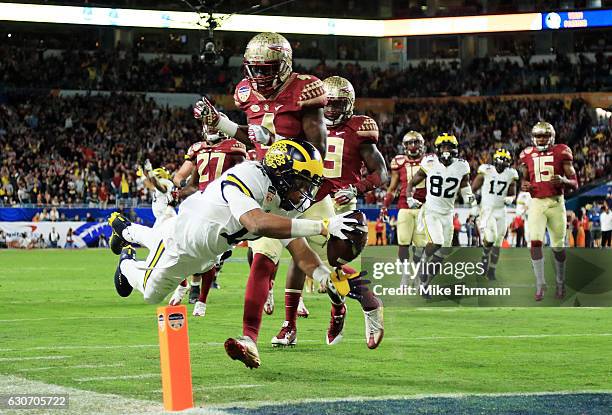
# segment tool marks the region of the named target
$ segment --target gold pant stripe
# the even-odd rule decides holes
[[[153,269],[157,264],[159,260],[165,249],[165,247],[163,241],[160,241],[160,242],[157,249],[155,254],[151,262],[147,267],[147,270],[144,277],[143,286],[146,290],[146,285],[151,273],[152,273]]]

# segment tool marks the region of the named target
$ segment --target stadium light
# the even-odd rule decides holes
[[[612,26],[612,10],[589,11],[511,14],[409,19],[380,20],[323,18],[260,15],[224,14],[213,14],[213,18],[221,22],[218,30],[226,31],[255,32],[272,31],[291,34],[332,35],[372,37],[413,36],[450,34],[485,33],[523,31],[536,31],[548,29],[561,29]],[[0,20],[10,21],[91,25],[202,30],[201,19],[197,13],[156,10],[145,10],[45,5],[12,3],[0,3]]]

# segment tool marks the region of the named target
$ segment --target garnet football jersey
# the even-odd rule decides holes
[[[323,108],[327,100],[322,81],[315,76],[292,73],[280,89],[270,97],[266,98],[253,89],[249,81],[245,78],[236,86],[234,95],[235,105],[246,113],[248,124],[261,125],[275,135],[277,140],[281,138],[298,139],[306,139],[302,126],[302,109],[307,108]]]
[[[205,190],[209,183],[221,176],[223,172],[244,160],[247,156],[245,145],[233,139],[227,139],[213,145],[211,145],[203,141],[192,145],[185,156],[185,158],[194,162],[199,176],[199,180],[198,187],[200,191]]]
[[[572,162],[573,156],[570,148],[564,144],[556,144],[541,152],[534,147],[528,147],[521,152],[520,156],[520,160],[522,164],[526,165],[531,186],[530,194],[534,198],[544,198],[564,194],[563,186],[555,186],[550,181],[554,175],[564,175],[563,162],[568,160]]]
[[[320,200],[339,189],[361,181],[361,169],[364,164],[360,152],[360,143],[368,142],[376,144],[378,140],[378,128],[376,122],[368,116],[354,115],[346,122],[336,126],[328,127],[327,149],[323,171],[324,181],[315,199]]]
[[[412,180],[414,176],[420,169],[422,158],[412,159],[405,155],[397,155],[391,162],[391,170],[399,172],[400,188],[400,193],[398,203],[398,209],[406,209],[408,208],[406,191],[408,183]],[[425,180],[413,187],[413,197],[422,203],[424,203],[426,198],[426,182]]]

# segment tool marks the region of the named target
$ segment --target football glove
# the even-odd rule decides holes
[[[346,296],[361,301],[365,293],[369,290],[368,286],[370,282],[368,279],[361,278],[368,274],[366,270],[358,273],[348,274],[344,272],[340,267],[330,273],[330,280],[338,293],[342,296]]]
[[[214,106],[206,97],[202,97],[195,105],[193,109],[193,114],[194,118],[202,121],[206,125],[215,127],[219,123],[220,115],[218,111]]]
[[[357,195],[357,189],[352,185],[347,186],[347,187],[340,189],[336,192],[334,196],[334,200],[337,205],[342,206],[347,204],[351,202]]]
[[[149,159],[147,159],[144,164],[144,170],[146,173],[150,173],[153,169],[152,170],[152,165]]]
[[[269,145],[272,141],[272,135],[270,131],[264,127],[260,125],[256,125],[248,124],[248,134],[249,140],[253,143],[258,143],[264,145]]]
[[[348,239],[344,232],[345,231],[353,231],[358,222],[357,220],[352,218],[346,217],[355,211],[349,211],[323,220],[323,225],[327,230],[327,237],[335,236],[341,239]]]
[[[422,203],[413,197],[408,197],[407,200],[407,204],[409,209],[417,209],[421,207],[422,205]]]
[[[506,196],[504,202],[505,204],[509,206],[513,204],[515,199],[514,200],[514,196]]]

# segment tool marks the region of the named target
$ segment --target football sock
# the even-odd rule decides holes
[[[263,254],[256,254],[254,255],[246,288],[243,319],[243,335],[248,336],[256,342],[257,340],[262,317],[263,310],[269,290],[270,279],[276,267],[273,261]]]
[[[404,269],[403,266],[408,263],[409,259],[409,248],[411,247],[404,245],[400,245],[398,251],[398,257],[402,265],[402,269]],[[407,272],[402,272],[400,285],[408,285],[410,280],[410,276]]]
[[[498,247],[492,247],[491,251],[490,256],[489,268],[494,269],[495,269],[499,259],[500,253],[500,248]]]
[[[564,249],[557,251],[553,249],[555,269],[556,273],[556,281],[558,285],[562,285],[565,281],[566,261],[566,253]]]
[[[544,270],[544,258],[539,258],[541,259],[532,259],[532,264],[534,272],[536,279],[537,289],[539,290],[545,285]]]
[[[216,272],[215,268],[214,268],[203,274],[201,274],[202,276],[200,293],[198,299],[198,301],[205,303],[207,302],[207,297],[215,277]]]
[[[418,263],[420,262],[423,256],[424,252],[424,248],[420,247],[413,247],[413,262]]]
[[[491,246],[484,245],[483,248],[483,254],[481,260],[482,263],[485,271],[489,268],[491,257],[490,259],[491,253]]]
[[[285,320],[288,321],[290,325],[295,326],[296,324],[298,306],[300,301],[302,291],[298,289],[291,289],[285,288]]]

